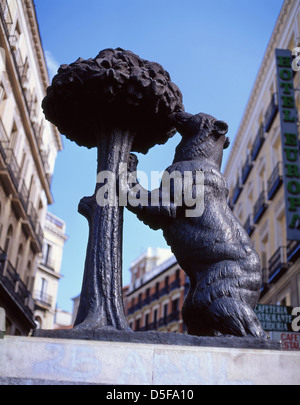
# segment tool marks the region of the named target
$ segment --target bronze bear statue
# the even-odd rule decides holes
[[[194,179],[197,172],[203,173],[204,185],[204,206],[200,216],[186,216],[185,206],[177,206],[174,200],[174,185],[170,192],[170,205],[162,205],[162,185],[159,190],[159,204],[152,206],[149,200],[147,205],[141,204],[134,206],[128,204],[127,208],[136,214],[138,218],[153,229],[162,229],[165,238],[180,266],[190,278],[190,288],[182,309],[182,315],[189,334],[201,336],[217,336],[221,335],[252,336],[266,339],[268,336],[262,327],[253,309],[258,302],[262,281],[262,271],[259,257],[248,235],[231,210],[227,201],[229,192],[227,182],[220,172],[224,148],[229,147],[229,139],[225,136],[228,131],[227,124],[209,115],[201,113],[194,115],[181,111],[172,116],[174,125],[183,138],[177,147],[173,163],[165,172],[191,172]],[[131,155],[129,165],[129,172],[136,171],[137,161],[135,155]],[[133,183],[129,183],[126,190],[130,197]]]

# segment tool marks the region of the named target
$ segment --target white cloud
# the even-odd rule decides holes
[[[50,51],[46,50],[45,51],[45,57],[49,73],[50,79],[51,79],[55,76],[60,65],[60,64],[55,58]]]

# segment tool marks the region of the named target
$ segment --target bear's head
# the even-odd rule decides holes
[[[218,120],[212,116],[202,113],[194,115],[184,112],[180,112],[173,114],[172,119],[177,130],[182,135],[182,140],[177,147],[174,162],[202,159],[209,160],[220,168],[223,155],[223,150],[229,146],[230,142],[228,137],[225,137],[228,131],[228,125],[223,121]]]

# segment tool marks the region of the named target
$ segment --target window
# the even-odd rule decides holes
[[[158,309],[155,309],[153,315],[153,321],[154,329],[158,328],[157,327],[158,313]],[[300,287],[300,282],[299,284],[299,289]]]
[[[149,314],[148,312],[145,316],[145,330],[147,331],[149,328]]]
[[[48,285],[48,281],[44,278],[41,278],[40,281],[40,299],[44,299],[46,294],[47,294]]]
[[[49,243],[45,243],[44,245],[43,254],[43,264],[47,266],[50,266],[51,264],[51,259],[52,247]]]
[[[1,239],[1,238],[3,226],[1,219],[2,209],[1,202],[0,204],[0,241]]]
[[[11,224],[8,229],[6,238],[4,247],[4,251],[5,251],[8,256],[10,252],[9,249],[10,251],[11,242],[13,235],[13,228]]]
[[[176,299],[172,301],[172,313],[174,313],[178,312],[179,304],[179,299]]]
[[[157,282],[155,287],[155,291],[156,297],[157,299],[159,295],[159,282]]]
[[[4,89],[2,84],[0,84],[0,106],[2,102],[5,98],[6,97]]]
[[[23,251],[23,247],[21,243],[19,246],[19,247],[16,259],[15,268],[15,270],[19,273],[20,273],[21,263]]]
[[[291,290],[287,289],[278,297],[277,305],[287,306],[291,306],[291,296],[290,291]]]
[[[4,113],[4,111],[7,99],[7,96],[5,91],[3,85],[0,85],[0,116],[3,117]]]
[[[29,260],[27,264],[26,273],[26,286],[30,291],[31,289],[33,278],[31,276],[31,269],[32,265],[31,264],[31,260]]]
[[[163,308],[163,314],[164,324],[168,323],[167,322],[168,312],[168,303],[166,303]]]

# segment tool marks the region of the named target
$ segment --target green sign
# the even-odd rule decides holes
[[[286,332],[293,331],[292,326],[292,322],[293,318],[292,314],[293,308],[289,306],[265,305],[258,304],[254,310],[257,316],[261,323],[264,330],[267,331],[273,331]]]
[[[278,91],[278,105],[280,116],[282,144],[283,164],[283,176],[285,192],[287,236],[287,240],[295,240],[300,241],[300,175],[299,152],[298,127],[297,128],[298,116],[295,100],[294,89],[294,73],[292,67],[292,56],[290,50],[275,49],[276,58]]]

